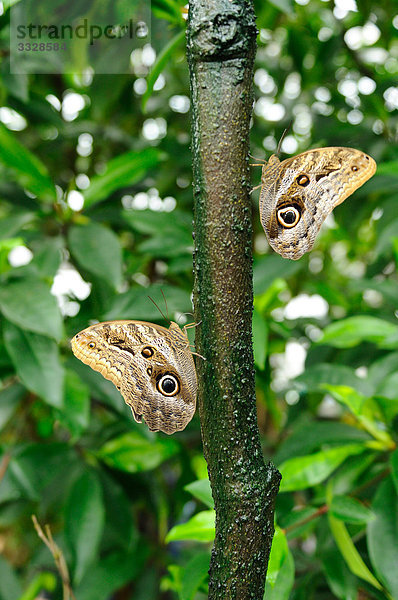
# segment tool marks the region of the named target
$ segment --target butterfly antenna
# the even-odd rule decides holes
[[[154,300],[148,295],[148,297],[158,310],[162,316],[166,321],[170,322],[170,319],[164,315],[164,314],[160,308]],[[167,308],[167,305],[166,306]]]
[[[167,301],[165,295],[163,291],[163,289],[161,289],[161,291],[164,301],[166,309],[166,313],[168,318],[168,321],[171,322],[169,316]]]
[[[291,128],[293,123],[293,120],[291,120],[288,126],[284,131],[279,141],[276,153],[276,156],[280,157],[279,156],[281,148],[281,146],[286,135]]]
[[[261,166],[265,163],[267,162],[267,161],[261,158],[256,157],[249,153],[248,155],[249,157],[258,161],[260,161],[260,164],[252,164],[249,166]]]

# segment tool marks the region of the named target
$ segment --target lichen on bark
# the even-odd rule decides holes
[[[206,360],[198,360],[199,391],[198,396],[203,444],[216,510],[216,537],[210,566],[209,599],[261,600],[272,539],[274,503],[281,476],[272,464],[264,464],[256,417],[254,367],[252,343],[252,244],[251,203],[249,191],[248,141],[252,102],[252,81],[256,39],[255,21],[252,3],[247,0],[190,0],[187,36],[187,51],[191,77],[193,166],[194,170],[195,237],[194,268],[195,279],[194,300],[196,322],[200,324],[196,330],[196,348]]]

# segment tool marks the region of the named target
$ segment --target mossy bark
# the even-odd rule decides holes
[[[196,328],[196,348],[206,359],[198,359],[199,392],[198,397],[203,443],[216,510],[216,537],[210,566],[209,599],[261,600],[273,533],[274,503],[281,476],[271,464],[265,466],[262,454],[256,416],[254,367],[252,344],[252,247],[251,202],[249,194],[248,140],[252,103],[252,81],[256,39],[256,30],[252,3],[247,0],[190,0],[187,39],[191,82],[195,217],[194,294]]]

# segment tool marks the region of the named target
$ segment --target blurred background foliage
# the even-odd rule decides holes
[[[34,530],[31,515],[48,524],[66,559],[76,600],[204,599],[215,516],[202,452],[198,415],[182,433],[169,437],[136,424],[115,387],[70,355],[69,338],[95,320],[126,318],[163,322],[147,295],[162,305],[162,289],[172,318],[182,323],[190,318],[192,281],[192,206],[188,69],[184,49],[185,8],[176,0],[152,0],[153,43],[131,52],[130,74],[109,76],[92,74],[13,75],[8,72],[9,4],[1,3],[0,160],[0,426],[1,430],[0,495],[0,599],[62,598],[62,586],[52,556]],[[254,157],[269,157],[290,120],[293,125],[282,143],[282,158],[315,147],[333,145],[357,147],[378,161],[378,173],[340,207],[326,223],[313,251],[297,262],[288,262],[269,250],[258,219],[257,192],[253,194],[254,252],[254,337],[259,425],[265,457],[273,460],[284,475],[276,508],[276,526],[265,599],[398,599],[398,453],[396,447],[398,416],[398,286],[396,267],[398,256],[398,158],[397,139],[398,7],[395,2],[296,0],[255,1],[259,33],[254,85],[255,99],[251,144]],[[260,168],[254,168],[253,186],[260,182]],[[128,13],[130,1],[116,3]]]

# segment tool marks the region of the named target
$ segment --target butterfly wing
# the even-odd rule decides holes
[[[331,147],[311,150],[281,162],[274,155],[263,168],[260,198],[260,212],[261,222],[271,247],[285,258],[298,259],[306,252],[312,249],[317,235],[323,222],[336,206],[342,202],[371,177],[376,172],[376,162],[366,154],[356,149],[337,147]],[[288,222],[284,221],[285,216],[289,217]]]
[[[131,409],[136,422],[140,422],[144,419],[150,430],[155,431],[159,430],[169,434],[182,430],[192,418],[195,411],[197,384],[195,367],[187,336],[176,324],[172,323],[169,329],[154,324],[138,321],[112,321],[93,325],[75,335],[71,342],[72,350],[76,357],[114,383]]]

